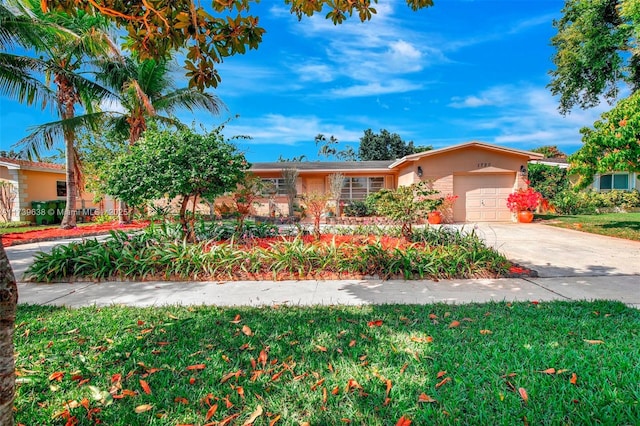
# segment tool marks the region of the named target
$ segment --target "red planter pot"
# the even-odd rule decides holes
[[[522,211],[518,212],[518,222],[523,223],[531,223],[533,219],[534,215],[531,211]]]
[[[440,213],[441,212],[436,211],[434,212],[432,212],[428,213],[427,219],[429,224],[440,224],[442,221],[442,217]]]

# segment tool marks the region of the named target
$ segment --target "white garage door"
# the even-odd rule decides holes
[[[501,221],[511,221],[511,213],[506,205],[507,196],[513,191],[515,179],[515,174],[486,174],[454,176],[454,194],[459,196],[454,205],[454,220],[470,222]]]

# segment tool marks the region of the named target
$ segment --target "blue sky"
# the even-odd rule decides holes
[[[549,42],[555,31],[551,21],[560,17],[563,0],[436,0],[434,7],[412,13],[403,0],[379,0],[376,15],[366,24],[354,19],[337,26],[319,16],[298,21],[281,0],[263,0],[256,9],[267,32],[259,49],[227,59],[218,67],[223,81],[214,92],[227,104],[228,112],[218,117],[202,113],[178,115],[186,122],[195,122],[211,128],[236,115],[225,127],[225,136],[248,135],[251,141],[236,141],[251,162],[270,161],[304,155],[310,160],[318,159],[314,137],[319,133],[337,136],[342,148],[350,144],[356,151],[359,139],[369,127],[375,132],[386,129],[417,145],[431,145],[437,148],[474,140],[528,150],[543,145],[556,145],[569,154],[581,146],[579,128],[590,125],[609,107],[605,104],[587,111],[576,110],[564,117],[557,112],[558,102],[547,89],[554,51]],[[2,98],[0,105],[1,128],[0,133],[1,149],[7,149],[26,134],[29,126],[52,120],[56,117]],[[186,86],[186,79],[177,85]]]

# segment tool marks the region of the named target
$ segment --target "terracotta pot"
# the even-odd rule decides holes
[[[533,219],[534,215],[531,211],[522,211],[518,212],[518,222],[523,223],[531,223]]]
[[[441,216],[440,212],[436,211],[434,212],[432,212],[428,213],[428,217],[427,218],[429,224],[440,224],[442,220],[442,216]]]

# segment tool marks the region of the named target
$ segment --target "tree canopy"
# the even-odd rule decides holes
[[[406,142],[396,133],[391,133],[385,129],[382,129],[379,134],[374,133],[371,129],[366,129],[364,135],[360,139],[360,144],[358,152],[358,158],[363,161],[384,160],[394,160],[414,153],[415,149],[412,141]]]
[[[640,3],[636,0],[566,0],[562,13],[562,17],[553,23],[558,31],[551,41],[556,50],[553,60],[556,68],[550,72],[552,80],[549,86],[553,95],[560,95],[559,111],[566,115],[574,106],[589,108],[599,104],[602,96],[610,103],[614,102],[619,95],[620,83],[628,83],[633,93],[640,87],[640,47],[638,43],[640,32]]]
[[[583,147],[574,154],[569,157],[572,172],[578,173],[581,177],[577,187],[585,187],[591,183],[596,173],[606,173],[614,171],[640,171],[640,92],[636,92],[629,97],[620,101],[612,110],[603,114],[601,119],[595,122],[593,128],[581,128]]]
[[[106,169],[105,184],[105,192],[134,206],[143,204],[150,200],[180,197],[180,217],[185,235],[189,236],[192,230],[187,227],[186,214],[189,201],[193,201],[194,209],[199,197],[213,199],[227,192],[235,190],[249,166],[244,156],[237,151],[236,147],[225,141],[220,128],[205,134],[200,134],[189,128],[173,131],[150,128],[142,135],[141,139],[126,152],[116,159],[112,165]]]
[[[532,152],[543,154],[545,158],[566,158],[567,155],[562,151],[555,145],[546,145],[542,146],[529,150]]]
[[[53,9],[73,12],[79,10],[101,14],[127,32],[129,48],[139,53],[142,59],[168,57],[173,51],[187,48],[187,58],[184,65],[189,82],[189,87],[216,87],[221,79],[215,67],[226,57],[245,53],[249,49],[257,49],[266,30],[259,25],[259,17],[251,13],[251,6],[260,0],[211,0],[211,6],[207,8],[193,0],[150,1],[94,0],[41,0],[43,10]],[[375,11],[376,0],[284,0],[285,4],[290,6],[290,11],[299,18],[325,12],[325,16],[337,25],[355,14],[361,21],[370,20]],[[432,0],[406,0],[407,5],[414,10],[434,5]]]

